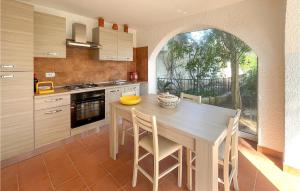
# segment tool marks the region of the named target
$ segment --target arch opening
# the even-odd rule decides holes
[[[155,82],[156,92],[168,92],[178,95],[182,92],[190,94],[202,96],[203,103],[211,104],[229,108],[242,108],[242,114],[240,130],[244,132],[246,136],[256,139],[257,131],[257,122],[258,116],[257,101],[258,90],[257,86],[258,76],[258,61],[257,56],[251,47],[234,35],[218,29],[212,28],[207,28],[202,30],[180,33],[170,38],[164,45],[160,44],[162,48],[156,52],[155,63]]]

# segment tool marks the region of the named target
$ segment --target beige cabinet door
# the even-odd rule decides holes
[[[34,12],[34,57],[43,57],[62,58],[66,58],[66,20],[65,18],[52,15],[44,13],[36,12]]]
[[[34,141],[33,118],[33,72],[1,72],[0,78],[1,80],[1,116],[0,114],[1,122],[1,160],[5,159],[30,151],[34,149]]]
[[[102,48],[97,51],[97,53],[96,58],[99,60],[117,60],[117,51],[118,45],[117,47],[118,39],[118,32],[111,29],[101,28],[95,28],[93,31],[93,42],[99,44],[97,43],[101,44]]]
[[[11,0],[2,0],[1,3],[1,71],[33,71],[33,6]]]
[[[35,111],[35,148],[41,147],[41,146],[55,142],[66,138],[70,136],[70,105],[65,105],[67,106],[63,106],[52,108]]]
[[[133,61],[133,35],[131,33],[119,32],[118,33],[118,61]]]

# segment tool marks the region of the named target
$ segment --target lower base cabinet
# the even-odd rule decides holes
[[[67,106],[63,106],[46,109],[40,110],[35,111],[35,148],[38,148],[45,145],[64,139],[69,137],[70,135],[70,105],[65,105]]]

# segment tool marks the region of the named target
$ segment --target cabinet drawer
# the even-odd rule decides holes
[[[37,111],[35,111],[35,147],[37,148],[47,144],[55,142],[66,138],[70,136],[70,107],[68,104],[67,106],[55,107],[56,108],[45,109]]]
[[[62,95],[46,96],[47,97],[40,96],[36,96],[35,99],[35,110],[47,109],[50,108],[57,107],[61,106],[70,105],[70,95],[66,94],[68,95]]]

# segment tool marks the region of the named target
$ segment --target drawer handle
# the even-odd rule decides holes
[[[54,114],[62,111],[62,109],[57,109],[59,110],[54,110],[47,112],[44,113],[46,114]]]
[[[57,99],[53,99],[45,100],[45,102],[54,102],[59,101],[64,99],[62,98],[55,98]]]
[[[58,54],[55,52],[47,52],[47,55],[52,56],[56,56]]]
[[[14,68],[14,65],[1,65],[1,68]]]
[[[1,78],[13,78],[15,76],[11,74],[12,75],[1,75]]]

